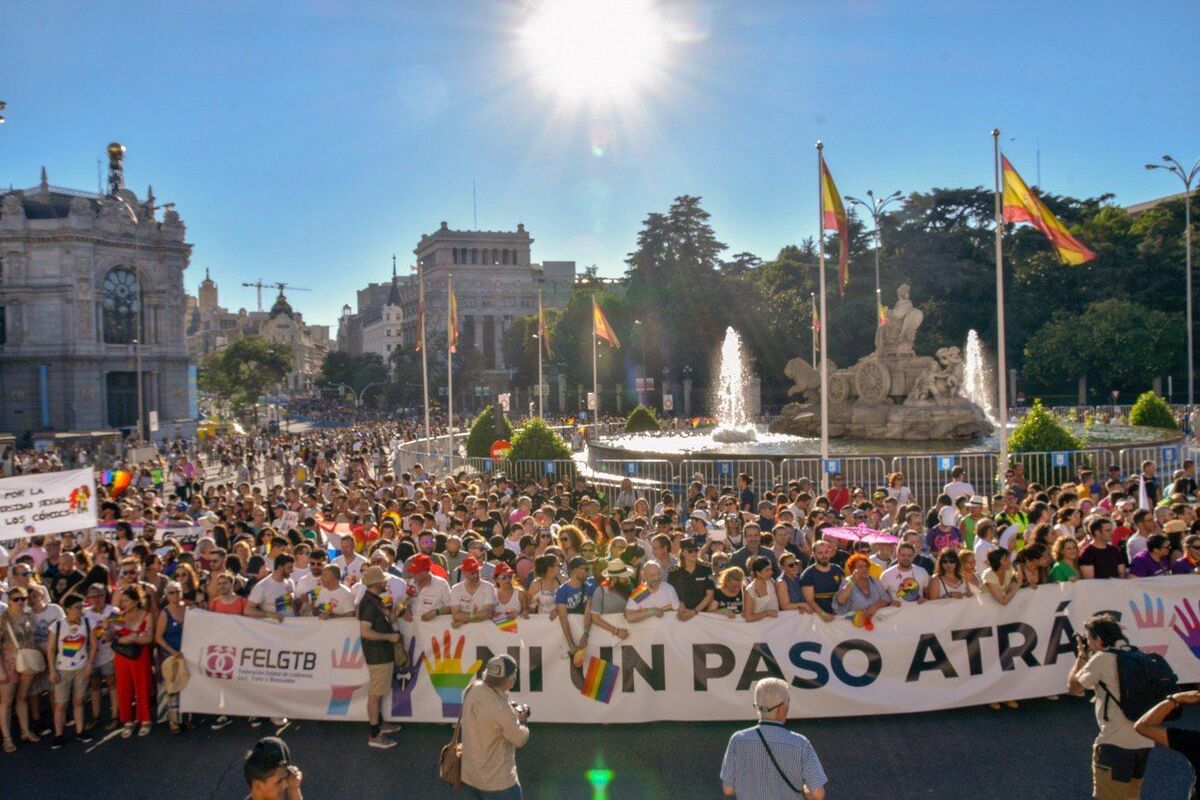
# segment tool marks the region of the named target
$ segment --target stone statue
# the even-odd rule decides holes
[[[937,351],[938,365],[930,366],[927,371],[917,377],[905,401],[905,405],[913,405],[923,401],[942,401],[958,397],[961,385],[963,364],[959,348],[955,347],[944,347]]]
[[[0,202],[0,215],[13,221],[24,220],[25,216],[22,200],[20,195],[16,193],[10,193],[5,195],[2,202]]]
[[[914,344],[917,330],[923,321],[923,313],[913,305],[910,299],[910,288],[906,283],[897,288],[897,302],[887,313],[887,322],[877,327],[875,339],[875,351],[877,355],[915,355]]]
[[[787,394],[790,398],[796,395],[803,395],[807,398],[814,396],[820,385],[820,373],[819,368],[809,364],[806,359],[799,357],[794,357],[787,362],[784,372],[785,376],[793,381],[793,386],[788,389]],[[827,369],[831,375],[838,369],[831,359],[828,364]]]

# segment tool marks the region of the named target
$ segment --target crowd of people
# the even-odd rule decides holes
[[[1135,475],[1082,469],[1072,481],[1043,485],[1014,463],[999,487],[973,487],[958,467],[932,507],[916,505],[901,473],[889,475],[885,485],[854,487],[835,474],[825,491],[809,478],[763,487],[744,474],[727,486],[695,479],[678,491],[638,492],[631,483],[606,493],[582,480],[401,467],[397,447],[423,426],[385,421],[275,436],[213,437],[203,442],[167,441],[152,466],[137,466],[130,486],[118,495],[97,486],[101,528],[19,540],[0,550],[0,732],[6,753],[45,738],[59,748],[69,735],[86,742],[98,727],[126,737],[150,733],[161,701],[171,732],[184,731],[190,723],[178,710],[179,691],[188,678],[180,652],[189,609],[271,618],[306,614],[326,619],[358,616],[388,644],[400,620],[448,615],[454,627],[541,614],[559,622],[568,649],[581,657],[593,625],[621,638],[645,619],[667,617],[681,624],[701,613],[747,622],[799,613],[826,621],[845,616],[867,630],[882,609],[980,596],[1002,605],[1044,583],[1200,572],[1200,530],[1194,462],[1163,480],[1149,461]],[[64,453],[19,452],[14,462],[19,472],[54,471],[64,464]],[[375,704],[369,742],[375,748],[392,746]],[[181,525],[201,529],[193,542],[172,534]],[[204,723],[218,730],[232,722],[220,716]],[[861,526],[880,533],[862,541]]]

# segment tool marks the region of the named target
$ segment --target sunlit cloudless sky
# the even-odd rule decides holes
[[[241,281],[281,280],[315,290],[290,297],[309,322],[332,323],[361,286],[390,276],[392,253],[407,273],[418,238],[446,220],[453,229],[472,227],[472,181],[476,181],[479,228],[509,231],[522,221],[534,237],[533,260],[572,260],[617,277],[647,212],[665,211],[677,194],[700,194],[719,238],[734,252],[747,250],[765,258],[817,231],[815,140],[824,139],[827,159],[843,193],[927,190],[934,186],[991,186],[991,128],[1028,182],[1036,182],[1039,144],[1041,184],[1049,191],[1083,197],[1109,193],[1122,205],[1181,191],[1178,179],[1142,166],[1168,152],[1189,163],[1200,153],[1200,111],[1191,74],[1200,3],[1063,2],[707,0],[655,3],[663,33],[660,62],[646,81],[617,101],[557,94],[520,38],[540,3],[473,0],[390,2],[81,2],[6,0],[0,4],[0,98],[9,104],[0,133],[0,185],[29,188],[45,164],[52,185],[94,189],[97,160],[110,140],[127,145],[126,182],[141,195],[151,183],[160,202],[176,202],[195,248],[186,283],[192,294],[207,267],[220,285],[223,306],[254,308],[254,292]]]

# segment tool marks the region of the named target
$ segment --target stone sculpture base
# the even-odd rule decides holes
[[[967,398],[956,397],[935,400],[909,401],[903,405],[890,403],[868,404],[860,400],[852,403],[829,403],[829,437],[851,437],[867,439],[905,441],[938,440],[965,440],[990,435],[994,429],[981,409]],[[820,437],[820,403],[809,401],[804,403],[788,403],[769,427],[770,432],[805,437]]]

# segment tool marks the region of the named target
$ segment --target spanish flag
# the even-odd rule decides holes
[[[1051,212],[1040,199],[1033,194],[1006,157],[1002,155],[1003,193],[1003,217],[1006,222],[1028,222],[1040,231],[1049,239],[1059,258],[1065,264],[1078,265],[1094,259],[1097,255],[1071,235],[1066,228]]]
[[[425,332],[425,305],[423,297],[423,289],[421,290],[422,297],[419,299],[417,312],[418,318],[415,351],[420,352],[424,348]]]
[[[821,328],[821,322],[814,295],[812,306],[812,332],[815,349],[819,349],[819,336]]]
[[[452,287],[452,278],[448,278],[448,331],[449,353],[457,353],[458,329],[458,317],[456,296]]]
[[[542,349],[543,356],[547,359],[551,358],[550,340],[543,307],[541,293],[539,290],[538,297],[538,329],[539,345]]]
[[[822,230],[836,230],[839,238],[839,294],[844,297],[844,292],[848,279],[848,252],[849,246],[848,221],[843,202],[822,155],[820,159],[821,181]]]
[[[593,311],[593,335],[605,340],[614,348],[620,348],[620,342],[594,297],[592,298]]]

